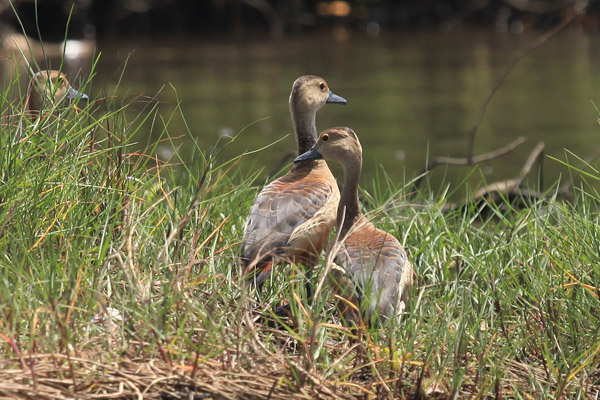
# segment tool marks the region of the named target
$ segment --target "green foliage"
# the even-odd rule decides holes
[[[341,395],[372,394],[390,398],[414,395],[460,397],[464,395],[553,398],[584,398],[599,392],[600,246],[599,195],[584,185],[570,203],[548,196],[524,209],[488,204],[494,218],[481,219],[478,205],[447,211],[445,194],[409,193],[411,182],[398,186],[383,173],[361,196],[377,225],[395,235],[405,246],[418,276],[405,319],[400,326],[374,324],[368,328],[351,329],[338,315],[331,289],[325,286],[313,302],[306,298],[304,270],[298,265],[282,265],[261,294],[252,293],[237,273],[237,249],[247,211],[259,189],[258,172],[239,168],[240,159],[222,160],[220,153],[234,138],[209,150],[195,145],[191,159],[179,159],[177,152],[167,161],[156,156],[162,146],[177,147],[178,139],[169,133],[169,121],[184,117],[179,110],[164,119],[152,103],[137,116],[127,112],[130,104],[118,104],[118,95],[111,93],[81,109],[53,110],[38,119],[27,119],[22,112],[23,99],[0,98],[2,124],[0,165],[0,366],[14,368],[23,354],[50,353],[72,354],[103,362],[140,357],[191,367],[208,362],[252,372],[258,363],[277,361],[270,372],[281,388],[297,392],[321,379],[339,388]],[[134,149],[134,136],[143,126],[158,134],[159,140],[144,151]],[[282,299],[290,305],[291,317],[274,315],[274,306]],[[317,268],[311,280],[315,286],[323,277],[324,268]],[[598,172],[590,169],[585,175],[598,180]],[[18,83],[15,77],[3,91]],[[109,320],[112,309],[119,317]]]

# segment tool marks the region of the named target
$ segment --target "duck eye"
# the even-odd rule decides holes
[[[326,86],[325,82],[321,82],[319,85],[320,88],[323,92],[326,88]]]
[[[329,140],[329,135],[325,134],[324,133],[321,137],[322,141],[326,142],[327,141]]]

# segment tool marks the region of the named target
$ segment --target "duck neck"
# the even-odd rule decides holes
[[[309,150],[316,142],[317,137],[316,120],[316,111],[299,109],[292,104],[290,104],[290,108],[297,142],[298,155],[302,154]]]
[[[342,236],[346,234],[355,222],[361,215],[358,198],[358,189],[359,181],[362,165],[362,161],[360,158],[357,160],[351,160],[343,165],[345,177],[344,184],[342,190],[340,202],[338,207],[337,222],[338,226],[343,222],[341,229],[341,234]]]

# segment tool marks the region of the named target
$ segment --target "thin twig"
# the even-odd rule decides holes
[[[525,138],[521,137],[509,144],[497,150],[478,156],[474,156],[474,149],[475,139],[477,132],[487,108],[492,98],[497,91],[504,80],[520,60],[542,45],[549,39],[565,27],[577,17],[584,13],[586,7],[581,7],[554,27],[539,37],[524,50],[515,56],[501,74],[497,78],[481,105],[479,112],[471,129],[469,135],[469,142],[466,157],[457,158],[445,157],[438,157],[433,159],[421,173],[419,178],[415,181],[414,185],[417,189],[426,174],[424,174],[439,165],[472,165],[496,158],[509,152],[524,142]]]
[[[528,174],[529,174],[533,165],[535,161],[539,160],[543,153],[545,146],[544,142],[540,141],[532,151],[530,154],[519,175],[516,179],[517,179],[517,184],[520,185]]]
[[[452,157],[436,157],[428,164],[426,168],[419,173],[419,178],[414,182],[414,186],[418,188],[420,184],[427,174],[425,173],[440,165],[473,165],[488,161],[502,156],[510,152],[522,144],[527,140],[525,137],[520,137],[510,143],[502,147],[487,153],[472,157],[460,157],[456,158]]]
[[[477,191],[473,197],[476,200],[480,199],[492,193],[496,192],[505,195],[516,194],[525,177],[529,174],[536,160],[540,159],[543,153],[544,147],[545,147],[544,142],[539,142],[529,155],[527,160],[522,168],[520,173],[517,178],[514,178],[502,181],[492,183]],[[541,197],[541,193],[537,193],[535,197]]]
[[[431,164],[432,167],[440,164],[455,165],[472,165],[489,161],[504,155],[515,149],[515,148],[524,143],[527,139],[524,137],[520,137],[507,145],[487,153],[468,158],[466,157],[455,158],[449,157],[438,157],[433,160]]]
[[[467,157],[469,160],[473,160],[474,145],[475,137],[489,103],[496,92],[502,83],[515,66],[525,57],[542,45],[549,39],[565,27],[577,17],[583,13],[584,9],[573,12],[568,18],[563,19],[560,23],[539,37],[524,50],[515,56],[502,73],[498,76],[489,93],[484,100],[482,104],[479,112],[476,118],[472,130],[471,128]]]

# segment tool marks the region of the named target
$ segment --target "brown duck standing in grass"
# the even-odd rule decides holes
[[[294,160],[297,165],[322,159],[339,162],[343,167],[345,178],[337,213],[337,222],[341,227],[340,238],[341,242],[335,261],[344,271],[350,287],[341,287],[341,295],[358,305],[366,299],[367,306],[363,317],[367,320],[374,316],[381,316],[385,319],[399,321],[413,283],[413,269],[401,244],[395,237],[375,227],[360,211],[358,196],[358,185],[362,167],[362,148],[357,136],[351,128],[339,127],[326,130],[320,136],[316,144],[309,150]],[[348,317],[357,320],[350,307],[343,311]]]
[[[241,259],[243,272],[260,288],[271,273],[274,265],[285,260],[300,262],[309,269],[314,266],[326,244],[330,233],[335,224],[335,214],[340,196],[337,183],[324,160],[317,160],[294,165],[288,173],[267,185],[254,200],[245,224],[241,248]],[[345,104],[346,100],[332,92],[325,81],[320,77],[308,75],[299,78],[294,82],[289,100],[289,104],[296,136],[298,154],[302,154],[313,146],[317,138],[316,124],[315,120],[317,111],[327,103]]]
[[[26,114],[31,117],[35,118],[39,116],[42,110],[49,110],[57,104],[65,100],[71,102],[78,98],[85,101],[89,98],[87,95],[79,92],[71,87],[64,73],[54,70],[45,70],[37,73],[33,76],[29,84],[25,106]]]

